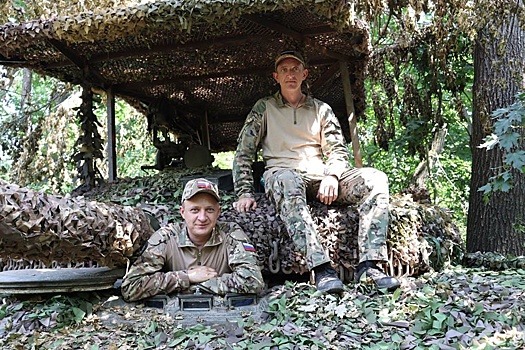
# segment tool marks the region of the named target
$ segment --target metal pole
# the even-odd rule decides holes
[[[341,76],[345,98],[346,108],[348,116],[349,127],[352,146],[354,158],[354,162],[356,167],[362,167],[363,165],[358,136],[357,125],[353,100],[353,95],[350,83],[350,78],[348,69],[347,65],[345,61],[339,61],[340,67]]]
[[[109,182],[114,182],[117,178],[117,169],[116,146],[116,134],[115,111],[115,96],[112,89],[110,88],[106,90],[107,98],[107,129],[108,141],[107,146],[108,168],[108,178]]]

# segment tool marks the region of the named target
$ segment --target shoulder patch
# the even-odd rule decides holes
[[[246,242],[243,242],[243,247],[245,251],[254,252],[256,251],[255,247],[251,244]]]

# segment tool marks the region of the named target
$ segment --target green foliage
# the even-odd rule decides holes
[[[2,155],[0,163],[0,172],[5,180],[14,182],[24,186],[56,192],[63,192],[72,188],[74,167],[68,156],[71,154],[74,142],[78,133],[74,115],[68,106],[75,100],[75,90],[68,85],[51,78],[46,78],[33,73],[31,79],[31,96],[22,108],[21,104],[23,71],[10,69],[5,71],[8,78],[7,89],[0,106],[0,128],[4,131],[0,135],[0,142],[2,150]]]
[[[51,78],[43,77],[37,74],[32,74],[32,95],[29,104],[24,110],[20,110],[23,70],[6,70],[5,74],[12,79],[6,84],[9,88],[0,97],[0,127],[3,131],[0,135],[0,178],[28,187],[53,193],[69,193],[77,186],[75,166],[71,158],[75,141],[80,137],[80,129],[76,112],[81,103],[79,96],[79,89]],[[146,118],[122,100],[117,99],[115,109],[116,116],[117,170],[119,177],[131,177],[143,175],[140,165],[153,163],[155,158],[155,150],[147,133]],[[107,134],[105,106],[95,101],[96,131],[102,140],[107,140]],[[102,177],[107,178],[107,163],[105,159],[96,162]],[[29,133],[30,137],[26,136],[26,130],[33,130]]]
[[[11,168],[13,161],[13,160],[4,150],[2,145],[0,143],[0,179],[7,180],[8,178],[7,174],[9,169]]]
[[[147,174],[141,170],[141,165],[145,165],[154,163],[156,154],[156,149],[153,145],[150,136],[147,132],[147,120],[144,115],[140,113],[124,101],[117,98],[115,102],[116,137],[117,176],[120,178],[143,176]],[[107,116],[105,108],[99,108],[95,112],[100,122],[100,132],[103,139],[107,139]],[[105,161],[100,167],[102,175],[107,179],[107,165]]]
[[[377,51],[385,50],[381,55],[377,55],[369,66],[370,73],[366,82],[367,108],[360,123],[359,132],[364,162],[385,171],[389,177],[391,193],[398,193],[410,187],[414,181],[414,173],[420,163],[429,161],[429,156],[433,157],[433,166],[424,182],[434,203],[449,208],[464,231],[469,191],[471,154],[469,144],[470,119],[466,111],[471,110],[470,88],[473,82],[473,69],[471,53],[471,42],[465,32],[459,31],[457,27],[445,29],[451,22],[460,19],[459,9],[442,7],[433,12],[411,14],[403,12],[406,17],[398,17],[392,12],[376,17],[371,24],[372,41]],[[401,44],[388,35],[404,30],[405,26],[415,26],[421,33],[417,45],[412,46],[408,43]],[[446,128],[447,134],[442,153],[429,155],[435,135],[441,128]],[[447,32],[446,36],[435,37]]]
[[[516,95],[516,102],[506,108],[501,108],[492,112],[493,126],[493,133],[484,138],[484,143],[478,147],[483,148],[489,151],[495,149],[504,152],[503,163],[499,168],[495,169],[496,174],[490,177],[488,183],[478,189],[483,195],[485,202],[489,200],[491,194],[498,191],[507,192],[512,188],[514,175],[517,173],[525,174],[525,144],[524,140],[525,114],[525,91]]]
[[[370,96],[369,107],[366,112],[366,121],[361,122],[359,128],[359,134],[362,145],[362,154],[365,165],[375,167],[385,171],[390,179],[390,193],[399,193],[410,187],[413,181],[413,175],[420,162],[424,161],[428,158],[433,134],[436,130],[426,127],[418,129],[419,121],[405,121],[394,103],[385,118],[387,124],[381,124],[382,120],[374,117],[378,115],[378,104],[386,106],[390,103],[387,99],[387,93],[376,86],[374,81],[369,81],[369,89],[377,92]],[[459,113],[457,100],[447,95],[451,103],[441,105],[443,119],[447,121],[446,125],[447,131],[443,152],[435,157],[435,163],[425,182],[433,203],[450,209],[461,231],[465,231],[470,178],[471,156],[469,144],[468,124],[463,115]],[[458,104],[468,103],[468,98]],[[390,140],[380,138],[389,135]],[[394,90],[401,91],[403,87],[399,87]],[[414,145],[418,143],[417,150]]]
[[[37,328],[41,325],[54,329],[58,329],[69,326],[73,324],[78,324],[93,313],[93,304],[99,301],[97,294],[87,293],[81,293],[73,295],[63,295],[57,294],[50,297],[41,299],[38,297],[20,302],[13,298],[5,298],[0,306],[0,320],[15,320],[19,324],[24,324],[27,329]]]
[[[232,165],[234,156],[234,151],[229,151],[231,152],[222,152],[215,154],[214,155],[214,161],[212,165],[212,166],[217,167],[221,169],[232,169]]]
[[[391,181],[391,193],[400,192],[410,185],[412,175],[420,162],[427,158],[435,130],[445,124],[449,126],[449,135],[445,150],[436,169],[432,170],[427,182],[434,201],[451,209],[461,221],[464,216],[467,199],[470,155],[463,111],[470,108],[468,89],[472,83],[471,42],[460,25],[465,18],[460,4],[448,4],[433,10],[419,4],[415,12],[401,4],[391,5],[390,11],[383,11],[382,4],[363,1],[355,4],[362,17],[370,20],[373,47],[378,53],[373,55],[366,89],[368,93],[367,110],[360,123],[360,138],[363,144],[363,153],[366,164],[380,168],[388,174]],[[39,158],[19,167],[19,174],[25,174],[27,181],[19,181],[20,177],[14,176],[11,161],[18,158],[10,150],[22,148],[23,134],[17,130],[13,122],[11,126],[17,136],[9,139],[18,140],[13,149],[2,148],[4,156],[0,156],[1,177],[6,178],[8,170],[12,181],[54,192],[68,192],[77,186],[69,156],[72,152],[70,142],[80,136],[78,128],[69,120],[70,129],[61,128],[59,132],[53,132],[50,124],[53,119],[52,109],[44,109],[44,117],[36,122],[34,128],[42,131],[37,148],[27,153]],[[125,103],[116,100],[118,177],[136,177],[144,174],[139,165],[153,164],[155,151],[145,131],[145,118]],[[44,1],[26,6],[25,15],[17,14],[19,18],[60,13],[67,7],[70,13],[90,8],[105,7],[109,1],[91,0],[72,5],[64,1]],[[36,78],[34,83],[35,101],[50,99],[49,86],[57,83],[48,79],[48,84],[42,84]],[[96,109],[99,124],[96,130],[103,140],[107,139],[105,124],[105,108]],[[226,169],[232,168],[230,156],[216,155],[214,166]],[[100,171],[100,177],[106,177],[107,167],[104,159],[94,162]],[[16,14],[10,5],[6,16]],[[110,1],[115,6],[124,2]],[[50,135],[58,135],[53,141]]]

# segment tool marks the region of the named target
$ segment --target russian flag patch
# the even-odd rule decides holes
[[[252,244],[248,243],[243,243],[244,250],[247,251],[254,252],[256,251],[254,246]]]

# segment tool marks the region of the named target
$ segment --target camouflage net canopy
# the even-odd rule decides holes
[[[103,8],[97,11],[20,23],[10,23],[0,26],[0,64],[15,67],[24,67],[69,82],[93,87],[95,91],[110,89],[117,96],[123,98],[146,114],[162,113],[164,120],[155,121],[178,135],[190,136],[196,144],[204,144],[208,139],[211,152],[234,150],[236,139],[246,116],[257,99],[276,91],[277,87],[271,76],[275,56],[284,49],[297,49],[303,52],[310,69],[309,88],[313,94],[331,105],[342,124],[346,137],[350,138],[345,99],[339,63],[344,62],[348,68],[355,112],[358,117],[364,110],[364,80],[370,49],[368,25],[355,18],[352,2],[342,1],[257,0],[249,1],[196,0],[192,1],[165,0],[124,7]]]
[[[182,189],[182,178],[189,173],[164,170],[155,176],[121,180],[117,183],[100,187],[82,197],[53,197],[5,184],[0,187],[0,223],[3,233],[0,237],[0,253],[5,269],[29,267],[37,267],[39,254],[48,262],[52,260],[59,265],[76,263],[90,260],[121,267],[127,259],[133,260],[140,248],[141,243],[152,234],[144,212],[155,217],[161,225],[181,219],[178,212]],[[415,202],[410,195],[397,195],[391,201],[391,220],[388,242],[390,262],[386,267],[392,275],[417,275],[430,269],[440,269],[447,263],[459,261],[463,251],[459,233],[445,210],[434,206]],[[236,222],[244,229],[257,249],[260,264],[267,273],[303,273],[307,271],[304,257],[296,252],[292,241],[275,211],[273,204],[262,194],[257,194],[258,210],[240,215],[232,209],[233,193],[223,191],[221,205],[222,210],[221,219]],[[345,279],[349,280],[358,261],[357,237],[358,217],[356,208],[328,207],[319,203],[311,203],[310,208],[318,227],[322,243],[329,252],[332,260]],[[203,169],[202,176],[210,175],[211,169]],[[67,224],[73,215],[77,226]],[[123,224],[124,232],[118,230],[119,223]]]

